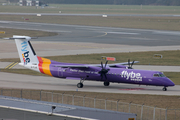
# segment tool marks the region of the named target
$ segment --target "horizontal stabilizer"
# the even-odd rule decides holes
[[[9,39],[7,40],[14,39],[24,39],[28,40],[33,39],[37,39],[39,37],[35,37],[23,36],[13,35],[13,37],[9,38],[2,38],[5,39]]]

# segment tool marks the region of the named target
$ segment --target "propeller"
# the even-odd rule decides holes
[[[132,67],[134,63],[134,60],[131,64],[130,61],[130,59],[128,59],[128,69],[134,69]]]
[[[100,76],[101,74],[101,78],[102,80],[104,75],[105,79],[107,79],[106,73],[107,74],[109,70],[110,69],[106,69],[106,66],[108,62],[107,60],[104,67],[103,68],[103,63],[101,61],[101,67],[102,67],[101,71],[99,71]]]

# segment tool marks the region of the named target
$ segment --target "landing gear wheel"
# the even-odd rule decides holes
[[[78,83],[77,86],[79,88],[83,88],[83,83]]]
[[[109,86],[110,84],[110,82],[106,82],[108,81],[104,82],[104,86]]]
[[[166,91],[167,91],[167,88],[165,87],[161,90]]]

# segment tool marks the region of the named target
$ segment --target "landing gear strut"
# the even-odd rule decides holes
[[[162,90],[165,91],[167,91],[167,88],[164,86]]]
[[[82,79],[81,78],[80,83],[77,84],[78,89],[79,88],[83,88],[83,84],[84,80]]]
[[[104,84],[104,86],[109,86],[110,84],[110,82],[105,81]]]

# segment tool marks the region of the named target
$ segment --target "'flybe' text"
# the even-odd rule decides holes
[[[133,71],[128,73],[127,71],[122,71],[121,76],[122,77],[127,79],[128,81],[128,79],[132,81],[142,81],[142,78],[140,73],[134,73]]]
[[[29,63],[30,61],[29,54],[29,50],[28,52],[27,47],[28,43],[25,41],[21,43],[22,48],[21,51],[24,52],[22,55],[24,63],[25,64]]]

